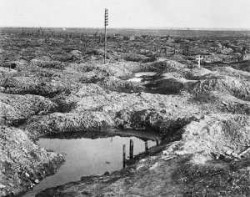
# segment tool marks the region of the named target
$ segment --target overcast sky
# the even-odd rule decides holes
[[[175,27],[180,28],[245,28],[250,29],[250,0],[0,0],[0,26],[18,26],[53,27],[103,27],[103,22],[104,8],[109,8],[110,27],[145,28],[171,28]]]

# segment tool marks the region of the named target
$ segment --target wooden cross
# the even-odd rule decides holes
[[[199,55],[196,59],[198,62],[198,68],[200,68],[201,62],[201,61],[203,58]]]

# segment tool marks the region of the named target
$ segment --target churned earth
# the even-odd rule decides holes
[[[177,74],[185,80],[177,81],[181,78],[174,78],[172,73],[165,73],[173,64],[180,65],[176,62],[164,61],[165,67],[158,76],[147,83],[147,87],[155,87],[153,94],[144,92],[127,94],[112,92],[108,94],[99,90],[99,96],[96,98],[96,90],[91,96],[77,92],[74,96],[70,95],[65,101],[66,103],[73,102],[77,103],[73,112],[67,115],[58,114],[41,119],[38,126],[37,121],[29,122],[26,128],[39,131],[43,133],[51,128],[47,122],[53,121],[53,127],[51,131],[65,132],[66,122],[69,121],[70,129],[76,130],[87,122],[85,115],[90,116],[87,112],[91,114],[94,123],[97,117],[99,121],[106,126],[139,129],[150,129],[161,133],[166,142],[161,151],[145,158],[139,158],[137,162],[121,172],[117,172],[99,177],[84,177],[79,181],[67,184],[59,187],[46,190],[37,196],[187,196],[233,196],[237,195],[244,196],[249,196],[249,149],[250,137],[249,130],[250,126],[249,107],[249,92],[248,80],[224,76],[219,71],[209,72],[204,69],[186,69],[190,79],[186,79],[183,70],[174,69]],[[180,86],[179,93],[173,94],[172,90]],[[79,120],[77,114],[86,111]],[[90,124],[85,130],[94,127]],[[78,101],[79,97],[82,102]]]
[[[187,59],[186,55],[176,54],[167,58],[156,57],[151,54],[109,53],[109,63],[103,64],[99,60],[102,55],[102,50],[89,50],[84,53],[76,50],[72,50],[67,53],[67,61],[55,54],[50,56],[38,54],[28,60],[20,59],[7,63],[1,62],[0,74],[0,196],[7,196],[20,195],[29,190],[47,176],[55,173],[64,160],[64,156],[50,151],[38,146],[36,140],[40,137],[65,133],[70,134],[90,132],[100,134],[112,129],[118,129],[125,133],[134,130],[157,132],[162,138],[161,144],[157,147],[150,149],[148,153],[139,155],[133,160],[129,161],[130,165],[123,170],[100,176],[83,177],[79,180],[54,188],[50,188],[36,195],[45,197],[54,196],[250,196],[250,190],[250,91],[249,60],[242,63],[216,63],[222,54],[209,56],[211,64],[198,68],[193,61]],[[223,53],[223,58],[233,59],[236,55],[230,49],[227,55]],[[150,71],[150,75],[139,74]]]

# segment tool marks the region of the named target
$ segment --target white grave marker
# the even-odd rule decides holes
[[[200,68],[201,62],[201,61],[203,58],[199,55],[196,59],[198,62],[198,68]]]

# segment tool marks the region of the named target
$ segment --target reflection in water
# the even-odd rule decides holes
[[[126,152],[128,158],[129,150],[129,143],[131,138],[134,143],[134,155],[145,151],[145,143],[143,140],[133,137],[125,137],[113,136],[113,137],[93,139],[82,138],[74,139],[57,139],[41,138],[38,142],[41,146],[59,153],[66,153],[66,161],[60,168],[58,172],[54,175],[46,178],[31,191],[26,194],[25,197],[35,196],[35,194],[47,188],[53,187],[64,184],[68,182],[75,181],[79,180],[82,176],[97,175],[103,174],[108,171],[110,172],[122,169],[122,148],[123,144],[126,144]],[[148,146],[151,147],[156,145],[156,142],[152,141],[148,141]]]

